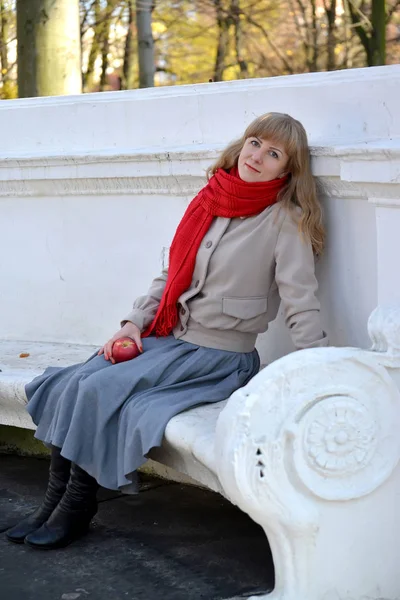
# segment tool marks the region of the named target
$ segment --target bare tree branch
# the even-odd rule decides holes
[[[355,7],[352,0],[345,0],[348,7],[352,23],[355,30],[358,35],[368,57],[370,56],[370,43],[369,38],[366,31],[358,17],[360,11]],[[363,17],[366,15],[362,15]]]
[[[400,0],[396,0],[395,2],[387,11],[386,23],[388,24],[391,21],[392,17],[397,10],[400,6]]]
[[[271,48],[276,54],[282,62],[289,73],[293,75],[293,69],[282,52],[280,50],[272,41],[270,36],[266,29],[259,23],[255,21],[248,15],[244,15],[245,20],[250,24],[257,28],[262,32],[267,42]]]

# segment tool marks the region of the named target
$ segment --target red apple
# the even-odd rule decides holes
[[[117,364],[118,363],[130,360],[138,356],[140,352],[137,345],[134,340],[129,337],[123,337],[115,341],[112,347],[112,356]]]

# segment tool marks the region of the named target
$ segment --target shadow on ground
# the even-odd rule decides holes
[[[100,507],[89,535],[63,550],[42,552],[7,542],[4,534],[0,534],[0,597],[5,600],[218,600],[244,598],[252,594],[266,593],[273,588],[273,566],[268,544],[262,529],[243,513],[217,494],[192,487],[147,478],[143,480],[141,493],[136,496],[124,496],[104,490],[99,493]],[[39,503],[46,485],[48,464],[46,460],[0,455],[0,531],[16,522]]]

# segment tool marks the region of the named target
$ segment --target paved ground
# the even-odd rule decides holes
[[[104,490],[100,492],[101,503],[91,533],[66,549],[48,552],[36,551],[25,546],[10,544],[0,533],[0,598],[6,600],[230,600],[268,592],[273,588],[273,569],[269,548],[262,530],[245,515],[216,494],[195,488],[148,478],[143,480],[141,493],[136,496],[124,496]],[[0,455],[0,532],[37,505],[45,489],[48,465],[46,460]]]

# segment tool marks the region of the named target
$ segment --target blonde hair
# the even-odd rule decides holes
[[[208,180],[219,168],[227,170],[237,165],[239,156],[246,140],[251,137],[255,137],[281,144],[289,158],[288,163],[285,169],[289,176],[288,184],[279,192],[279,199],[281,206],[290,212],[299,222],[299,231],[311,242],[314,254],[320,255],[324,249],[325,233],[322,221],[322,210],[317,197],[316,184],[311,172],[310,155],[306,131],[301,123],[287,114],[272,112],[256,118],[247,128],[241,138],[229,144],[215,164],[210,167],[207,172]],[[299,218],[298,206],[302,210]]]

